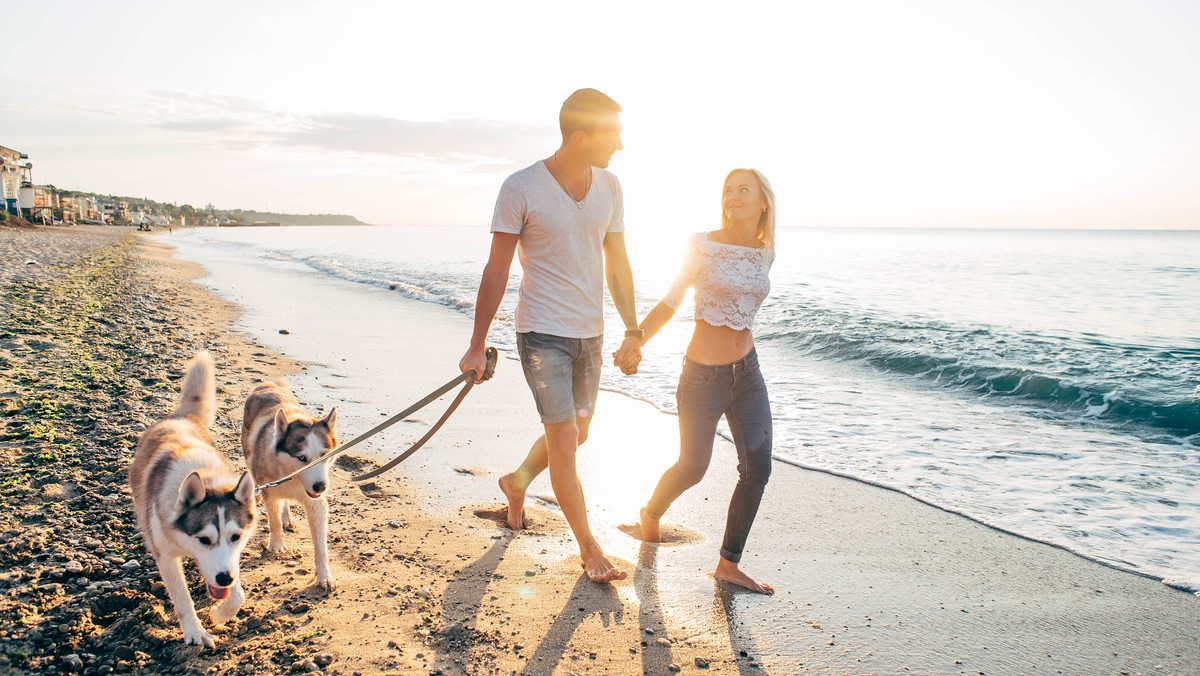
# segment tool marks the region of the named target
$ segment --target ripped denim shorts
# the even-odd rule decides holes
[[[603,348],[603,336],[588,338],[569,338],[533,332],[517,333],[517,346],[525,377],[534,397],[543,424],[565,423],[577,417],[589,417],[593,414],[598,394]]]

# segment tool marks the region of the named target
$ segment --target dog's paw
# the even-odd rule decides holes
[[[219,626],[223,626],[229,622],[237,613],[240,607],[240,603],[236,605],[226,602],[212,608],[210,612],[210,617],[215,625]]]
[[[327,574],[323,575],[317,575],[316,584],[317,589],[321,590],[327,593],[334,591],[336,587],[336,580],[332,575]]]
[[[266,545],[266,551],[273,554],[278,554],[287,551],[286,547],[282,541],[277,542],[271,542]]]
[[[207,648],[215,648],[216,638],[199,626],[191,628],[184,629],[184,643],[188,645],[196,645]]]

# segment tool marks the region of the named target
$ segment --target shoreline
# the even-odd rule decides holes
[[[286,536],[292,556],[261,556],[262,529],[242,558],[249,602],[211,652],[181,648],[176,625],[154,591],[151,559],[141,554],[142,574],[117,573],[112,579],[129,582],[132,623],[80,633],[79,645],[146,654],[153,671],[279,673],[330,657],[327,673],[433,672],[452,673],[666,673],[672,665],[692,674],[700,657],[714,673],[871,673],[906,669],[920,673],[1112,672],[1187,673],[1200,669],[1196,598],[1040,543],[1022,540],[887,489],[789,465],[776,467],[744,561],[748,570],[781,589],[773,598],[732,591],[708,579],[735,473],[730,447],[719,439],[710,474],[663,519],[674,541],[658,545],[643,544],[624,534],[658,472],[675,459],[676,419],[628,396],[604,391],[591,438],[579,457],[594,528],[606,549],[632,574],[625,582],[599,586],[581,579],[576,551],[543,475],[530,489],[527,510],[533,527],[515,535],[499,525],[504,510],[494,479],[522,457],[537,430],[519,367],[502,358],[496,380],[476,389],[437,437],[400,468],[361,488],[335,482],[329,558],[340,587],[330,597],[311,593],[311,551],[304,531]],[[338,405],[340,436],[348,439],[382,414],[445,381],[468,320],[447,310],[311,275],[276,269],[240,270],[233,264],[207,264],[208,278],[185,281],[200,268],[168,255],[166,239],[137,239],[163,256],[138,259],[131,274],[149,277],[151,290],[184,294],[174,300],[136,303],[131,329],[171,330],[174,350],[218,339],[219,417],[218,447],[236,450],[241,400],[255,379],[287,372],[305,406]],[[164,381],[151,399],[102,411],[125,429],[123,454],[132,453],[133,424],[160,414],[174,396],[174,381]],[[38,603],[60,557],[52,551],[36,576],[2,576],[5,603]],[[32,625],[51,637],[55,608],[90,602],[96,626],[104,619],[103,601],[64,579],[53,607]],[[27,638],[31,625],[0,620],[0,637],[15,645],[44,646]],[[184,355],[157,355],[132,350],[120,370],[134,372],[143,364],[165,364]],[[441,410],[435,404],[402,429],[398,437],[418,437]],[[45,665],[59,665],[68,654],[53,640]],[[231,305],[206,289],[236,289]],[[321,307],[318,321],[303,320],[298,309]],[[170,320],[205,313],[191,325],[174,327]],[[395,452],[387,443],[370,448],[381,457]],[[11,618],[12,605],[0,605],[0,618]]]

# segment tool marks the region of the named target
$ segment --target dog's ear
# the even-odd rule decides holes
[[[249,472],[244,472],[241,476],[234,490],[233,495],[234,499],[239,503],[244,505],[253,504],[255,487],[253,479]]]
[[[182,512],[202,501],[205,498],[206,492],[203,482],[198,472],[193,472],[181,483],[177,504],[177,512]]]
[[[334,430],[336,420],[337,410],[336,406],[330,410],[330,412],[320,421],[324,424],[332,431]]]
[[[288,422],[283,410],[279,409],[277,411],[272,425],[274,433],[274,445],[278,445],[285,435],[288,427]]]

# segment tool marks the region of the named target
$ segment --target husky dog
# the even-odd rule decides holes
[[[286,382],[282,379],[277,383],[262,383],[255,387],[245,404],[241,441],[247,464],[256,482],[263,484],[279,479],[299,469],[310,461],[328,454],[337,446],[335,426],[336,406],[323,418],[312,417],[302,409]],[[284,552],[283,529],[291,530],[290,502],[298,502],[304,505],[314,550],[316,585],[326,591],[334,590],[335,580],[329,570],[327,547],[328,521],[328,506],[325,493],[330,483],[327,463],[322,462],[311,467],[287,482],[263,491],[270,532],[269,552]]]
[[[209,429],[214,419],[215,397],[214,368],[211,357],[203,351],[190,360],[182,385],[178,409],[149,427],[140,436],[129,472],[138,528],[154,559],[182,627],[184,643],[214,648],[214,637],[202,628],[186,584],[181,559],[194,558],[211,597],[222,601],[211,612],[211,619],[220,626],[236,615],[245,598],[239,575],[240,553],[255,529],[254,483],[250,473],[237,473],[224,456],[216,450]]]

